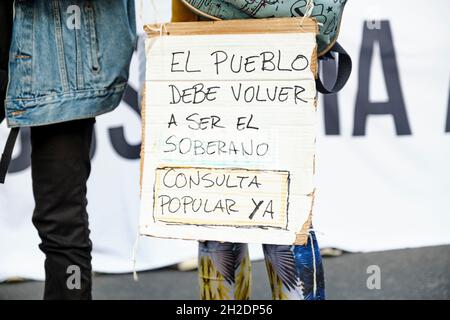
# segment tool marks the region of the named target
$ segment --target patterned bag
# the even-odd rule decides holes
[[[344,86],[350,75],[351,71],[351,60],[349,56],[341,46],[336,42],[338,35],[344,8],[347,0],[240,0],[182,0],[183,3],[200,16],[213,20],[282,17],[297,17],[308,16],[316,19],[319,25],[319,34],[317,35],[318,51],[318,56],[322,59],[335,58],[335,55],[339,56],[337,76],[334,86],[330,89],[325,88],[319,78],[317,81],[317,90],[322,93],[336,93]]]

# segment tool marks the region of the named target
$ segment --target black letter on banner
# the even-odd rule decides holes
[[[338,104],[337,94],[320,95],[323,100],[323,104],[325,127],[325,135],[340,135],[339,105]],[[321,60],[322,79],[324,79],[324,84],[327,88],[332,86],[332,79],[336,79],[336,61],[331,59]]]
[[[125,140],[124,130],[123,126],[108,129],[111,140],[112,145],[116,152],[121,156],[127,159],[139,159],[140,153],[141,144],[131,145]],[[126,89],[124,94],[123,101],[129,106],[140,116],[140,112],[138,104],[138,94],[129,84]]]
[[[14,173],[22,171],[28,168],[31,164],[31,153],[30,132],[30,128],[21,128],[20,133],[20,143],[21,147],[20,150],[20,154],[16,158],[12,159],[8,171],[10,173]]]
[[[358,90],[355,108],[353,136],[361,136],[365,135],[366,127],[366,123],[368,115],[381,115],[392,114],[396,129],[397,135],[410,135],[411,131],[408,120],[401,87],[399,77],[394,46],[389,21],[383,20],[380,25],[382,27],[378,29],[369,29],[364,21],[363,34],[363,40],[360,55],[358,79]],[[389,102],[369,102],[369,89],[370,69],[372,61],[373,50],[375,42],[378,42],[380,50],[383,72],[387,91],[389,98]]]

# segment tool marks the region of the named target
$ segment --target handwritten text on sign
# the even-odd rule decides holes
[[[233,169],[185,168],[169,167],[157,169],[155,186],[154,217],[159,221],[190,224],[207,225],[237,225],[284,228],[287,226],[288,176],[288,172],[271,172],[255,170]]]
[[[163,237],[250,242],[294,243],[296,234],[308,218],[312,202],[315,125],[315,87],[312,69],[315,40],[313,33],[289,33],[285,34],[242,34],[191,36],[168,36],[154,37],[147,41],[147,68],[144,113],[145,139],[143,168],[141,233]],[[245,232],[236,232],[237,228],[246,228]]]

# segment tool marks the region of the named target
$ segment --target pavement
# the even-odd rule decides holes
[[[328,299],[450,299],[450,245],[366,253],[345,253],[336,257],[324,257],[326,293]],[[135,282],[131,274],[94,274],[93,293],[94,299],[160,299],[167,300],[176,299],[191,300],[198,299],[197,271],[179,271],[175,268],[166,268],[139,273],[139,281]],[[33,281],[6,283],[0,284],[0,300],[9,299],[41,299],[43,290],[43,282]],[[253,267],[252,299],[271,299],[265,266],[262,261],[255,261],[251,263]],[[378,266],[380,271],[380,289],[368,289],[367,280],[373,274],[367,272],[375,268],[369,266]]]

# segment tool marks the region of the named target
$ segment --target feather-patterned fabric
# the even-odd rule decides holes
[[[310,236],[306,245],[302,246],[276,245],[263,244],[263,250],[273,299],[325,300],[324,275],[322,261],[318,244],[314,233],[310,231]],[[249,257],[247,244],[235,243],[222,243],[213,241],[199,242],[199,274],[201,299],[231,299],[246,300],[250,298],[251,290],[251,265]]]
[[[311,17],[316,19],[319,24],[319,33],[317,37],[318,45],[318,55],[321,56],[327,53],[333,45],[337,39],[344,9],[347,0],[315,0],[310,2],[309,0],[180,0],[184,3],[197,14],[204,16],[210,19],[221,19],[225,20],[255,18],[288,17],[302,17],[311,9]],[[312,3],[313,7],[309,7]]]

